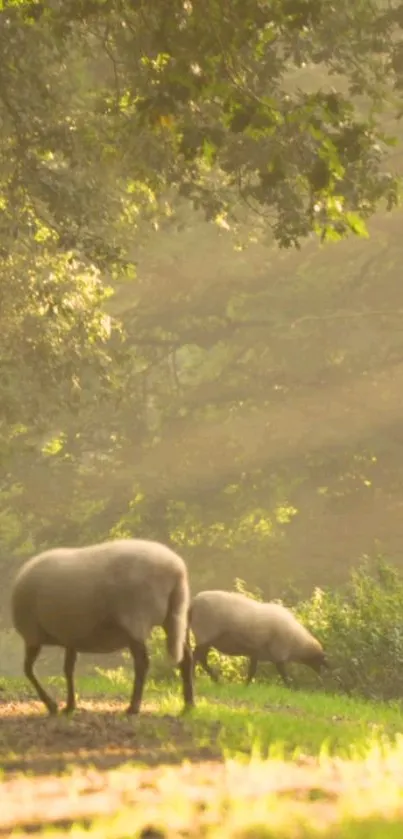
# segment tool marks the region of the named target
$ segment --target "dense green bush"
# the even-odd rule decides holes
[[[303,622],[323,643],[328,651],[333,671],[328,680],[336,683],[341,690],[376,698],[401,698],[403,690],[403,580],[398,570],[379,556],[372,564],[367,558],[358,569],[352,572],[345,591],[333,591],[316,589],[310,599],[298,604],[296,612]]]

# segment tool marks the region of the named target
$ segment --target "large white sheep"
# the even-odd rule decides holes
[[[279,604],[258,602],[239,593],[216,590],[199,592],[192,600],[190,611],[190,623],[195,639],[196,645],[193,654],[193,666],[199,663],[215,682],[219,676],[209,667],[207,659],[210,648],[214,648],[220,652],[232,656],[245,656],[249,658],[249,667],[246,681],[248,685],[255,675],[259,661],[269,661],[274,663],[285,684],[290,683],[285,667],[286,663],[291,661],[303,663],[319,673],[322,666],[328,666],[325,655],[321,645],[287,608]]]
[[[181,557],[162,544],[146,540],[121,539],[79,548],[58,548],[46,551],[28,560],[19,571],[13,585],[11,602],[14,627],[23,638],[25,645],[24,671],[51,715],[57,712],[57,705],[40,684],[32,669],[43,645],[59,646],[65,649],[64,672],[67,684],[67,701],[65,713],[75,709],[74,668],[78,652],[107,653],[129,648],[134,664],[134,678],[132,694],[127,714],[139,713],[149,661],[146,642],[154,626],[161,626],[165,629],[168,652],[181,673],[185,707],[193,705],[193,682],[192,659],[188,629],[188,613],[190,598],[187,568]]]

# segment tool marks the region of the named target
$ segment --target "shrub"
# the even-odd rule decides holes
[[[403,686],[403,581],[398,570],[386,562],[382,556],[378,556],[372,564],[367,558],[357,570],[353,571],[345,591],[334,592],[316,589],[310,599],[299,604],[296,612],[303,622],[323,643],[329,655],[333,670],[326,681],[335,682],[340,690],[363,695],[370,698],[401,698]]]

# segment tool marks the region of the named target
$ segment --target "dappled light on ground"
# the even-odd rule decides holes
[[[127,703],[103,701],[80,703],[80,708],[69,718],[60,713],[57,717],[49,717],[38,702],[14,702],[0,708],[1,733],[1,765],[8,772],[32,771],[36,773],[62,772],[73,764],[105,768],[117,766],[128,761],[134,761],[150,765],[166,762],[177,762],[183,759],[220,757],[213,735],[210,746],[201,746],[194,742],[192,733],[183,717],[172,714],[156,715],[157,703],[145,703],[141,716],[128,718],[125,714]],[[211,734],[217,733],[217,725],[212,725]]]
[[[364,762],[350,763],[342,761],[301,758],[293,764],[275,760],[245,764],[213,761],[202,763],[197,761],[177,767],[139,768],[132,767],[114,771],[78,770],[64,777],[17,778],[5,781],[0,788],[0,834],[5,835],[14,828],[30,831],[47,828],[66,828],[77,822],[88,827],[94,821],[95,834],[110,836],[124,836],[130,825],[130,835],[146,835],[146,830],[154,830],[153,836],[176,836],[180,833],[190,837],[206,836],[206,831],[221,829],[220,835],[244,837],[262,834],[249,832],[255,827],[266,825],[267,830],[279,830],[278,835],[294,835],[295,829],[305,823],[305,830],[297,835],[311,835],[311,831],[320,827],[325,831],[343,820],[364,819],[381,816],[403,825],[402,795],[403,791],[402,755],[390,754],[389,758],[375,757]]]
[[[403,826],[403,715],[400,705],[364,702],[347,697],[297,691],[266,683],[249,686],[234,684],[213,685],[205,678],[198,679],[198,701],[194,713],[181,715],[180,692],[167,683],[150,683],[140,716],[127,718],[125,689],[108,678],[78,680],[78,710],[70,717],[49,717],[38,701],[29,698],[22,680],[5,682],[0,705],[0,763],[4,772],[0,788],[0,836],[8,836],[14,828],[23,836],[45,832],[46,836],[79,836],[148,839],[169,839],[180,835],[189,839],[249,839],[253,837],[313,837],[320,827],[324,836],[354,839],[363,835],[354,831],[365,828],[365,839],[378,839],[380,826]],[[61,699],[61,681],[52,679],[49,688]]]

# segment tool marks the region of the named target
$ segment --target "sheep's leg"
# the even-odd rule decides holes
[[[212,680],[212,681],[217,683],[219,680],[218,674],[210,667],[207,660],[210,647],[209,645],[200,645],[195,648],[193,655],[193,670],[195,670],[196,664],[199,663]]]
[[[246,684],[249,685],[254,678],[256,674],[258,663],[258,659],[252,656],[249,660],[249,664],[247,676],[246,680]]]
[[[53,715],[57,713],[58,709],[57,703],[49,696],[39,682],[34,673],[33,666],[41,650],[41,646],[39,645],[32,646],[26,645],[25,649],[24,668],[25,675],[34,687],[39,697],[48,710],[49,714]]]
[[[74,676],[74,670],[77,658],[77,654],[75,650],[70,648],[65,649],[64,668],[64,673],[67,685],[67,700],[65,708],[63,710],[65,714],[70,713],[75,710],[75,699]]]
[[[291,681],[286,670],[284,662],[280,662],[276,664],[276,668],[278,673],[282,679],[283,682],[285,686],[290,687],[291,685]]]
[[[184,706],[184,710],[194,706],[193,675],[193,660],[191,648],[187,639],[184,646],[184,652],[182,660],[179,665],[179,669],[181,674],[182,679]]]
[[[145,681],[149,666],[149,658],[145,644],[134,640],[130,643],[129,648],[133,658],[134,668],[134,679],[131,699],[126,713],[130,715],[139,713],[141,704]]]

